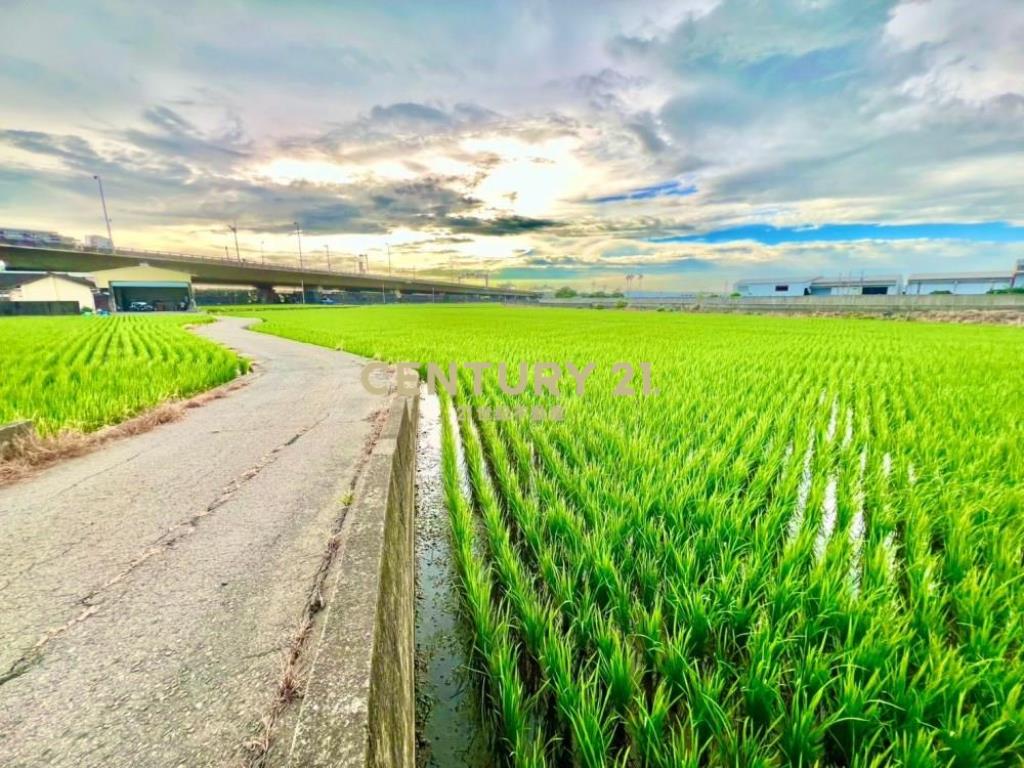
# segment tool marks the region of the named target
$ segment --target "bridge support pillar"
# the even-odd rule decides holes
[[[278,295],[271,285],[256,285],[259,303],[274,304],[279,303],[280,300]]]

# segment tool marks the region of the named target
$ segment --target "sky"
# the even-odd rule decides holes
[[[1009,270],[1024,254],[1024,7],[1022,0],[725,0],[345,2],[75,2],[0,0],[5,33],[0,55],[0,226],[55,230],[76,237],[105,233],[94,174],[102,176],[116,245],[211,254],[234,250],[233,225],[244,257],[295,261],[298,222],[307,262],[344,266],[365,253],[371,265],[434,274],[485,272],[497,283],[622,289],[627,274],[642,274],[644,290],[722,290],[743,276]]]

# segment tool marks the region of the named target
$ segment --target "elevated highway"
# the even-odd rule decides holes
[[[450,282],[376,273],[356,273],[338,270],[314,269],[226,258],[216,258],[166,252],[119,249],[113,252],[67,248],[18,246],[0,243],[0,259],[9,270],[32,270],[88,273],[92,271],[135,266],[142,264],[190,274],[194,283],[204,285],[251,286],[262,289],[282,287],[363,291],[399,290],[405,293],[469,295],[484,298],[508,298],[525,300],[537,298],[537,294],[530,291],[456,282]]]

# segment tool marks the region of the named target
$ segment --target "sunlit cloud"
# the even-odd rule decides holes
[[[193,6],[186,14],[103,0],[73,25],[56,3],[17,4],[5,9],[5,24],[24,33],[7,37],[0,59],[0,203],[5,224],[93,235],[102,227],[92,174],[102,174],[120,243],[214,253],[223,251],[230,223],[247,253],[280,260],[294,258],[296,221],[314,253],[349,260],[361,252],[411,270],[490,270],[521,282],[620,280],[629,269],[666,288],[712,287],[753,270],[793,271],[995,269],[1020,256],[1024,203],[1024,47],[1024,6],[1011,0],[808,3],[796,0],[651,0],[580,8],[571,4],[476,3],[471,9],[402,2],[389,6]]]

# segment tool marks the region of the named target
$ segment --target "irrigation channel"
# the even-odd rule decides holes
[[[458,578],[451,544],[450,525],[443,489],[441,455],[441,407],[436,396],[428,395],[423,385],[420,394],[416,470],[416,615],[415,619],[416,669],[417,765],[439,768],[462,765],[472,768],[491,768],[495,765],[489,735],[481,719],[480,678],[470,667],[471,636],[459,612]],[[468,481],[460,447],[460,474],[464,488],[468,493]]]

